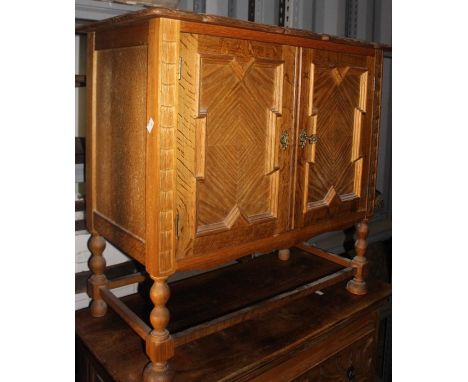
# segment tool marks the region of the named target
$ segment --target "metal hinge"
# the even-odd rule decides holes
[[[178,74],[178,80],[181,80],[182,76],[183,59],[182,57],[179,57]]]

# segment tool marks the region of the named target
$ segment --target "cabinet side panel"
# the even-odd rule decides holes
[[[86,222],[88,231],[92,233],[95,231],[94,227],[93,212],[95,208],[95,166],[96,160],[95,156],[96,150],[95,144],[96,122],[96,63],[95,40],[95,33],[89,33],[87,39],[87,120],[86,137],[87,141],[86,148],[86,164],[85,168],[86,172]]]
[[[383,59],[383,51],[377,51],[374,60],[374,68],[375,72],[374,77],[374,88],[372,112],[371,130],[371,147],[369,173],[369,186],[367,203],[367,216],[371,216],[373,214],[375,205],[376,185],[378,162],[377,164],[378,156],[380,122],[381,103],[382,93],[382,81]],[[372,58],[368,58],[369,62]]]
[[[143,244],[145,236],[145,158],[146,136],[146,89],[147,67],[147,46],[137,46],[103,50],[96,52],[96,172],[95,178],[96,192],[96,214],[107,228],[108,234],[112,236],[106,238],[137,259],[141,257],[143,246],[136,243]],[[122,234],[112,235],[111,225]],[[137,241],[130,246],[126,241]]]

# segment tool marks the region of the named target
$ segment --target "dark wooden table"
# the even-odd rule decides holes
[[[346,291],[345,282],[324,289],[322,294],[313,294],[296,300],[261,316],[246,321],[221,331],[177,347],[171,364],[176,373],[175,381],[192,381],[249,380],[268,381],[275,375],[274,380],[294,380],[301,381],[314,380],[322,372],[317,367],[338,354],[342,363],[333,362],[333,369],[347,368],[337,373],[369,373],[368,367],[373,367],[378,322],[377,309],[390,296],[390,285],[377,281],[369,281],[369,294],[362,296],[353,295]],[[305,253],[295,252],[288,262],[279,261],[273,254],[174,283],[171,287],[172,296],[168,305],[172,315],[170,331],[174,333],[286,291],[335,271],[337,265]],[[124,382],[141,381],[144,365],[149,362],[144,349],[144,343],[111,309],[104,318],[92,318],[87,308],[76,312],[77,362],[77,378],[81,381],[119,381]],[[145,320],[151,305],[143,290],[141,294],[124,297],[125,303]],[[353,352],[343,352],[354,345]],[[364,341],[370,337],[372,346]],[[372,380],[366,377],[355,380]],[[353,362],[358,366],[348,366]]]

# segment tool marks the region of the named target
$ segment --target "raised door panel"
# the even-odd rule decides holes
[[[254,240],[269,237],[289,229],[291,160],[290,140],[292,135],[294,84],[294,72],[297,48],[241,40],[181,33],[181,74],[179,84],[179,113],[177,179],[179,225],[177,257],[182,258],[206,254]]]
[[[372,100],[371,91],[373,80],[373,57],[362,56],[308,49],[303,49],[302,54],[302,77],[298,140],[298,158],[295,223],[298,228],[326,220],[331,221],[353,216],[365,211],[366,203],[369,165]]]

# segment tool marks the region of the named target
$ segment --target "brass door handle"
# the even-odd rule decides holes
[[[286,150],[288,147],[288,137],[289,139],[288,131],[283,131],[280,138],[280,143],[281,149]]]
[[[318,138],[316,134],[308,135],[307,134],[306,130],[302,130],[302,131],[299,137],[299,145],[303,150],[306,144],[306,143],[313,144],[315,144],[318,140]]]

